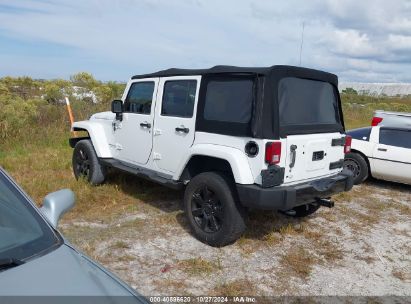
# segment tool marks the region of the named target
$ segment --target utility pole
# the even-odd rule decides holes
[[[301,41],[300,47],[299,62],[299,66],[301,66],[302,56],[303,43],[304,39],[304,33],[305,23],[303,20],[302,26]]]

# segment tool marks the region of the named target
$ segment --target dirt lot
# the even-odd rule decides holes
[[[411,187],[376,181],[370,181],[336,197],[336,206],[332,209],[321,208],[317,213],[303,220],[292,219],[276,213],[256,211],[250,213],[247,232],[237,243],[220,249],[204,245],[191,236],[181,208],[181,193],[170,191],[169,195],[151,196],[144,200],[128,189],[125,194],[136,201],[112,215],[96,215],[93,220],[79,216],[62,221],[61,230],[69,240],[117,274],[141,293],[148,296],[159,295],[346,295],[411,295]],[[143,183],[139,188],[152,193],[160,189],[150,183]],[[133,177],[126,176],[128,183],[142,183]],[[92,190],[99,192],[100,186]]]

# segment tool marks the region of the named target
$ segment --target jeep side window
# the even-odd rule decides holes
[[[173,80],[171,81],[166,81],[164,85],[164,89],[162,101],[161,116],[173,116],[186,118],[190,118],[193,116],[193,112],[196,94],[197,80]]]
[[[237,79],[235,80],[223,79],[221,80],[210,80],[207,85],[207,90],[205,100],[204,117],[206,120],[237,123],[243,123],[241,124],[249,123],[252,113],[253,91],[253,80],[249,79]]]
[[[151,82],[137,82],[132,84],[127,95],[126,99],[124,103],[124,111],[129,113],[150,114],[153,95],[155,83],[150,81]]]
[[[379,141],[381,145],[382,144],[399,147],[411,149],[411,132],[410,130],[388,129],[382,128],[384,129],[380,129]]]

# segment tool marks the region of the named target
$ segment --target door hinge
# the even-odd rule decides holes
[[[112,122],[112,125],[113,131],[117,131],[115,130],[120,129],[122,128],[122,123],[119,121],[116,120]]]
[[[158,129],[154,129],[153,131],[153,135],[155,136],[160,135],[162,134],[162,130]]]
[[[159,153],[154,152],[153,155],[153,160],[161,160],[161,154]]]

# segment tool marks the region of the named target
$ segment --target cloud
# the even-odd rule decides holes
[[[347,80],[403,81],[410,79],[411,63],[411,1],[351,0],[340,1],[292,0],[285,2],[272,1],[232,0],[219,1],[215,0],[125,0],[121,1],[99,0],[78,1],[62,0],[50,1],[46,0],[34,1],[25,0],[10,2],[0,0],[0,44],[7,45],[0,50],[0,71],[5,75],[26,72],[35,77],[67,77],[76,71],[87,70],[93,72],[97,78],[123,80],[134,74],[150,72],[164,68],[175,67],[196,68],[222,64],[250,66],[263,66],[277,64],[299,65],[302,24],[305,23],[302,65],[336,73]]]
[[[350,57],[373,57],[377,56],[382,55],[382,50],[373,45],[370,39],[366,33],[361,33],[356,30],[336,30],[333,32],[333,36],[330,40],[330,45],[334,45],[334,52],[340,55]]]
[[[411,36],[400,35],[390,34],[388,38],[388,42],[392,45],[392,49],[401,50],[411,51]]]

